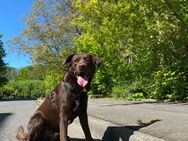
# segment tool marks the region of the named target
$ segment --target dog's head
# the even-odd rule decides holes
[[[69,64],[69,72],[74,75],[75,75],[77,79],[77,83],[82,87],[87,87],[85,86],[90,82],[93,75],[96,69],[97,68],[98,68],[102,60],[100,57],[94,56],[90,54],[72,54],[66,59],[65,63],[68,64]]]

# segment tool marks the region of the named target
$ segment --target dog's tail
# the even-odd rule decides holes
[[[23,126],[20,126],[18,129],[16,137],[18,140],[27,140],[28,136],[28,134],[26,133],[24,133],[24,129]]]

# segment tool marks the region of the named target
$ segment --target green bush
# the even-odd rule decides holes
[[[112,88],[112,92],[111,96],[117,98],[121,98],[129,100],[137,100],[141,99],[146,98],[143,92],[146,92],[141,88],[140,83],[136,82],[138,83],[129,82],[131,83],[126,82],[128,83],[124,85],[117,85]]]
[[[0,90],[0,97],[1,99],[12,98],[36,98],[45,96],[45,86],[43,81],[37,80],[26,80],[22,81],[20,80],[15,81],[17,80],[12,80],[7,83],[7,84],[0,88],[1,92]]]
[[[0,87],[0,99],[9,98],[13,98],[13,95],[12,95],[14,92],[14,88],[8,85],[3,85],[5,86]]]
[[[45,86],[46,90],[46,95],[50,94],[48,93],[52,91],[55,85],[57,85],[57,84],[60,80],[62,76],[61,74],[58,74],[54,75],[46,75],[44,81]]]
[[[124,86],[116,86],[112,88],[112,92],[111,96],[117,98],[123,98],[127,99],[129,95],[128,93],[128,89]]]
[[[143,94],[144,93],[136,93],[132,94],[128,96],[128,100],[140,100],[145,98]]]
[[[106,70],[101,70],[101,68],[96,72],[91,84],[91,91],[90,89],[89,94],[93,95],[98,94],[102,94],[103,96],[107,96],[111,93],[113,82],[112,84],[112,79],[109,74],[104,75],[105,71]]]
[[[161,70],[155,73],[154,75],[153,84],[150,91],[153,98],[161,99],[178,100],[186,100],[188,97],[188,85],[185,78],[185,74],[182,72],[177,70],[175,71],[169,70],[165,69],[167,70]]]

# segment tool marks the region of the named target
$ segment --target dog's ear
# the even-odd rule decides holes
[[[66,60],[62,63],[63,65],[66,64],[70,63],[72,59],[75,54],[74,52],[73,54],[69,55],[71,56],[68,56]]]
[[[98,68],[100,65],[102,61],[102,58],[97,56],[93,56],[93,62],[95,66],[95,68]]]

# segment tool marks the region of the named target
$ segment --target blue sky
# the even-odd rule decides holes
[[[4,59],[5,62],[8,63],[9,66],[16,68],[21,68],[32,64],[30,57],[24,54],[19,55],[19,57],[17,53],[10,52],[9,49],[8,45],[6,44],[6,40],[9,40],[18,35],[19,35],[25,26],[25,24],[21,19],[21,17],[32,11],[32,6],[34,2],[34,0],[1,0],[0,3],[0,34],[4,35],[3,36],[0,40],[4,43],[3,49],[4,48],[7,55],[6,56]]]

